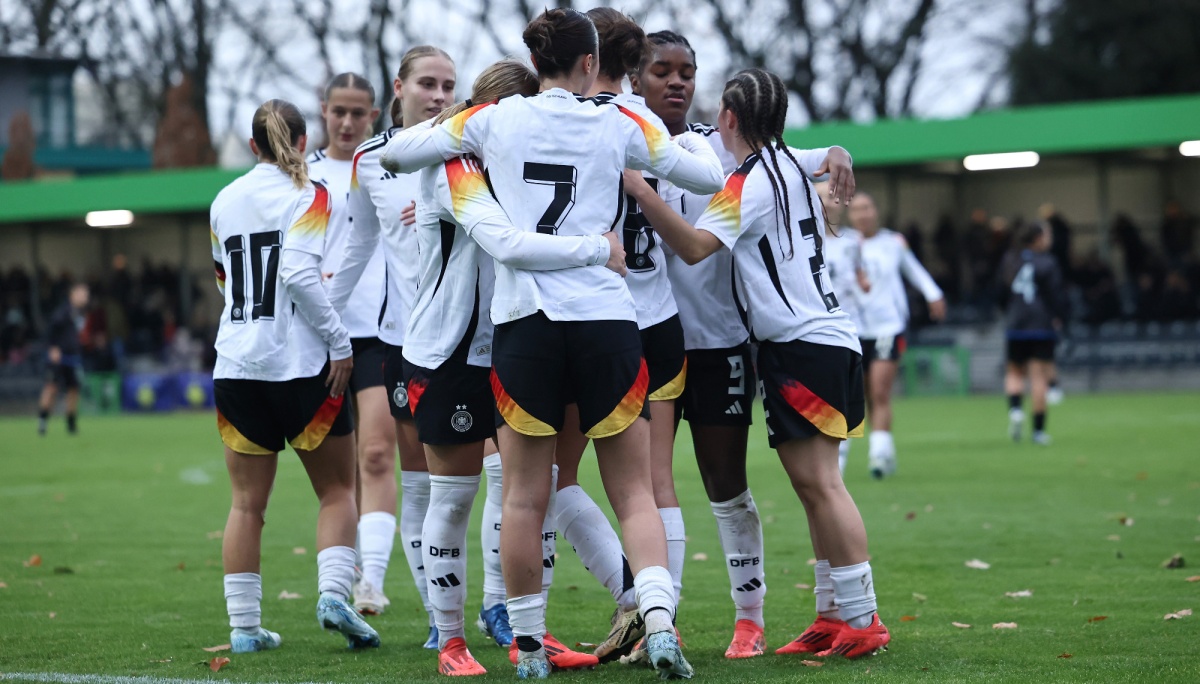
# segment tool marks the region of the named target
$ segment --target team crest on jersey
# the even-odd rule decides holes
[[[398,408],[404,408],[408,406],[409,400],[407,388],[404,385],[400,384],[394,389],[392,397],[395,404]]]
[[[471,429],[473,425],[473,417],[466,409],[465,405],[456,406],[457,410],[451,417],[451,427],[457,432],[464,433]]]

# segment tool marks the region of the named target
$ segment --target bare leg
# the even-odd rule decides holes
[[[640,418],[622,433],[595,441],[601,477],[611,505],[620,525],[626,553],[631,569],[635,575],[646,567],[667,565],[665,533],[655,502],[650,470],[649,447],[649,422]]]
[[[898,366],[894,361],[875,360],[871,364],[869,376],[868,393],[870,403],[871,423],[871,430],[890,431],[892,424],[892,410],[891,397]]]
[[[552,437],[534,437],[520,434],[505,424],[499,428],[497,438],[503,458],[503,493],[501,539],[500,547],[503,572],[508,596],[514,598],[540,594],[543,574],[541,532],[549,501],[556,440]]]
[[[692,423],[690,427],[696,459],[708,498],[712,502],[729,501],[748,489],[746,469],[746,458],[749,430],[749,426],[705,426]]]
[[[809,439],[788,441],[778,448],[780,459],[808,516],[814,547],[836,567],[855,565],[868,559],[866,530],[857,507],[842,481],[837,459],[838,442],[824,434]]]
[[[225,447],[225,459],[231,482],[232,501],[223,536],[222,550],[224,574],[260,573],[261,538],[265,512],[275,476],[277,465],[277,454],[265,455],[245,455]]]
[[[675,432],[674,424],[675,406],[674,400],[649,402],[651,418],[650,427],[650,453],[651,475],[656,506],[660,508],[677,508],[679,504],[675,489],[673,474],[673,448]]]
[[[360,509],[364,512],[383,511],[395,514],[396,490],[394,466],[396,449],[396,433],[390,413],[388,393],[383,386],[365,388],[354,396],[357,413],[356,437],[358,462],[364,482],[355,487],[361,487]]]
[[[309,478],[320,503],[318,518],[316,543],[318,552],[333,546],[354,547],[358,518],[358,513],[355,501],[355,441],[352,434],[338,437],[327,437],[316,450],[297,452]]]
[[[584,453],[589,442],[589,438],[580,430],[578,407],[576,404],[569,404],[565,407],[563,428],[556,436],[555,462],[559,468],[557,486],[558,490],[578,484],[578,469]]]

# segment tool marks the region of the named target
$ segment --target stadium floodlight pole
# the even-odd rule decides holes
[[[133,213],[128,210],[107,210],[103,211],[93,211],[86,214],[85,221],[88,226],[95,228],[105,228],[124,227],[132,224],[134,217]]]
[[[1179,146],[1179,153],[1184,156],[1195,157],[1200,156],[1200,140],[1183,141]]]
[[[969,155],[964,158],[963,162],[964,168],[970,171],[998,170],[1002,169],[1025,168],[1036,166],[1040,160],[1038,153],[1031,151],[1018,152]]]

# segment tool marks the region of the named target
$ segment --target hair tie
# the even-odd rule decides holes
[[[473,105],[471,98],[467,98],[464,103],[467,108],[471,108]]]

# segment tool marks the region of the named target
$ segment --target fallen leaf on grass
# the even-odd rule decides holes
[[[8,585],[4,582],[0,581],[0,589],[7,589],[8,587]]]
[[[595,644],[586,642],[577,642],[576,647],[591,651],[595,649],[599,645]]]
[[[924,509],[926,513],[932,513],[934,509],[933,505],[931,504],[927,504]]]
[[[914,592],[911,597],[916,601],[922,603],[927,601],[927,597],[926,595]]]
[[[1057,658],[1062,659],[1068,659],[1073,657],[1073,654],[1065,652],[1057,656]]]
[[[972,626],[969,624],[957,622],[951,622],[952,626],[961,629],[970,629]]]
[[[1197,575],[1186,578],[1186,582],[1200,582],[1200,575]],[[4,586],[2,582],[0,582],[0,589]]]
[[[801,664],[808,667],[823,667],[825,663],[820,661],[808,660],[802,660]]]
[[[231,644],[224,644],[216,646],[203,648],[204,651],[209,652],[218,652],[232,649],[231,648]]]
[[[1102,616],[1095,616],[1088,619],[1088,623],[1094,623],[1103,621],[1108,619],[1108,616],[1100,615]]]
[[[1018,624],[1014,622],[1001,622],[993,624],[993,629],[1016,629],[1018,626]]]
[[[817,563],[817,559],[813,558],[811,558],[806,561],[807,566],[815,566]]]
[[[1163,620],[1177,620],[1192,615],[1192,609],[1184,609],[1173,613],[1169,613],[1164,616]]]
[[[148,662],[155,663],[167,663],[172,662],[173,658],[167,658],[165,659],[153,660],[153,659]]]
[[[175,568],[179,571],[183,571],[187,568],[185,562],[180,562]]]
[[[905,520],[906,520],[910,521],[915,519],[916,517],[916,512],[914,511],[909,511],[905,516]]]
[[[1121,539],[1120,535],[1112,534],[1113,535],[1108,535],[1106,539],[1110,541],[1116,542],[1121,540]]]
[[[57,614],[56,612],[49,612],[48,616],[50,620],[56,618]]]
[[[56,493],[53,498],[57,502],[63,502],[65,499],[65,495],[62,493]]]
[[[207,539],[211,540],[220,539],[223,537],[223,530],[216,530],[207,533],[206,535]]]
[[[304,555],[307,553],[307,549],[304,547],[293,547],[293,555]]]
[[[900,619],[901,622],[909,622],[917,620],[916,616],[907,615],[903,615]]]
[[[1136,480],[1143,481],[1148,479],[1148,473],[1144,471],[1136,473],[1135,478]]]
[[[1134,518],[1126,516],[1120,516],[1118,519],[1119,524],[1125,526],[1130,527],[1134,525]]]
[[[796,589],[803,590],[808,590],[812,588],[811,585],[810,585],[803,583],[798,583],[794,585]]]
[[[218,672],[223,667],[231,662],[228,657],[215,657],[208,662],[210,669],[214,672]]]
[[[1181,554],[1176,554],[1163,562],[1162,567],[1168,569],[1177,569],[1185,566],[1185,561]]]
[[[776,521],[776,516],[772,515],[767,515],[762,519],[764,524],[774,524]]]
[[[990,564],[981,560],[977,559],[973,559],[965,562],[964,565],[969,568],[975,569],[986,570],[990,568]]]
[[[24,562],[24,567],[38,567],[42,565],[42,558],[39,554],[35,554],[28,559],[28,560]]]
[[[706,561],[708,558],[707,554],[701,552],[693,554],[692,559],[694,561]]]
[[[301,595],[297,593],[288,592],[286,589],[279,594],[278,599],[283,600],[287,600],[300,599]]]
[[[1011,598],[1018,598],[1031,597],[1033,594],[1032,590],[1019,590],[1021,591],[1010,592],[1006,592],[1004,596]]]

